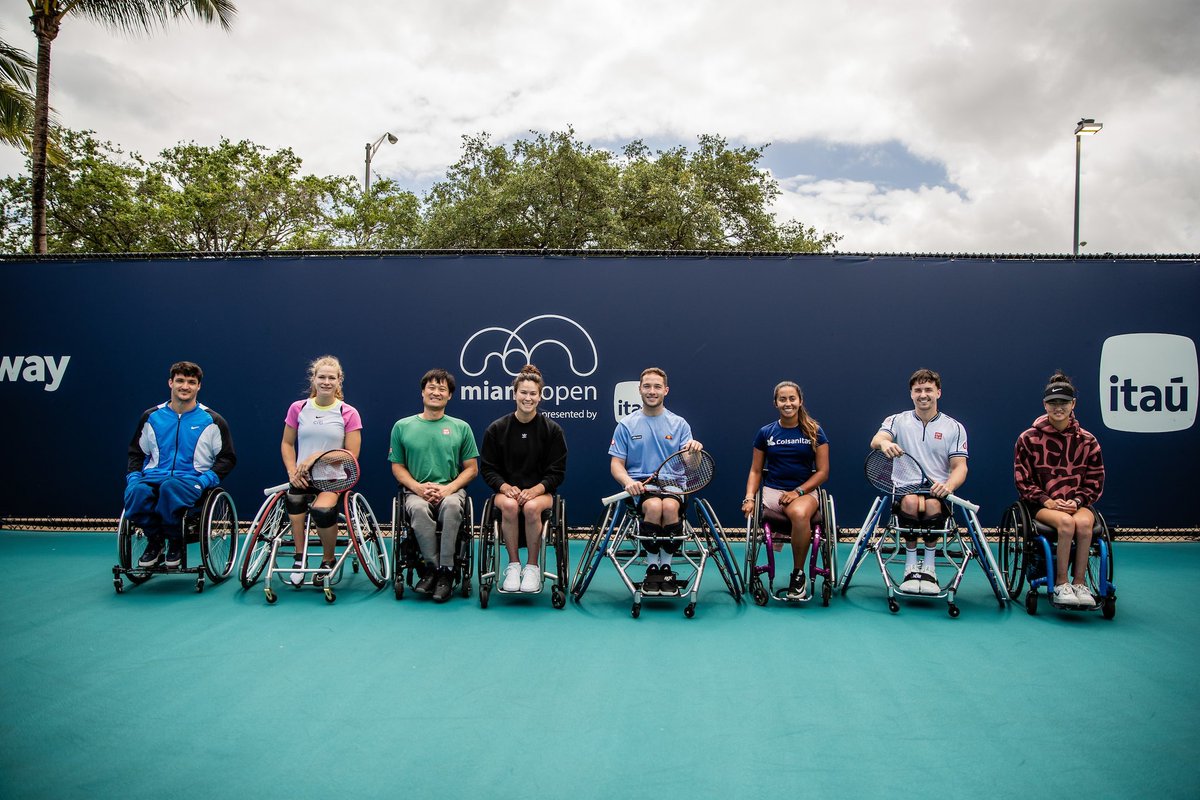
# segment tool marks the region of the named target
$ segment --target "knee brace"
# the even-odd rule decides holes
[[[683,527],[682,522],[676,522],[663,526],[662,530],[664,535],[668,537],[677,537],[681,536]],[[662,542],[662,549],[666,552],[672,555],[677,552],[681,543],[678,539],[672,538]]]
[[[642,543],[643,547],[648,553],[657,554],[660,550],[662,543],[659,538],[663,533],[663,529],[659,524],[644,522],[640,522],[640,532],[643,538]]]
[[[289,490],[284,497],[285,508],[288,514],[295,515],[302,514],[306,512],[314,496],[310,494]]]
[[[314,507],[310,508],[309,515],[314,525],[319,528],[327,528],[337,526],[338,516],[337,511],[335,507],[326,508]]]

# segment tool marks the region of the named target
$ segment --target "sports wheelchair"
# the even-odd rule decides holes
[[[401,489],[393,500],[392,511],[392,580],[395,599],[403,599],[406,583],[411,589],[433,566],[424,562],[404,501],[407,490]],[[464,502],[463,517],[459,532],[456,538],[453,571],[453,582],[461,597],[469,597],[471,592],[474,530],[473,523],[474,515],[472,499],[467,495]],[[440,522],[438,531],[440,536]]]
[[[859,566],[868,554],[875,554],[886,587],[888,608],[893,614],[900,610],[898,598],[946,599],[951,618],[957,618],[961,612],[955,601],[959,585],[968,566],[973,561],[977,561],[985,574],[1001,609],[1005,608],[1010,597],[974,511],[961,505],[946,503],[949,510],[944,516],[940,526],[929,528],[901,516],[898,509],[900,498],[890,495],[881,495],[876,498],[857,536],[839,583],[842,594],[846,593]],[[950,583],[939,586],[936,594],[915,593],[901,590],[906,555],[903,536],[923,538],[931,532],[940,538],[935,551],[936,564],[952,567],[954,573]]]
[[[273,604],[279,599],[271,580],[279,575],[281,585],[294,588],[315,587],[321,589],[327,602],[332,604],[336,599],[334,588],[341,580],[345,563],[349,559],[354,573],[361,571],[377,589],[385,585],[391,573],[388,553],[377,518],[364,496],[354,491],[344,493],[340,504],[337,546],[341,548],[336,557],[334,567],[327,571],[307,566],[307,559],[320,558],[321,544],[310,521],[306,517],[305,545],[299,547],[287,511],[284,490],[270,494],[259,509],[252,523],[240,572],[241,584],[245,590],[254,585],[265,570],[266,574],[264,593],[268,603]],[[299,552],[304,552],[306,560],[305,568],[295,569],[293,565]],[[292,573],[300,573],[305,577],[301,583],[295,584],[288,579]],[[317,573],[326,573],[320,585],[313,580]]]
[[[646,562],[645,538],[640,535],[641,512],[631,498],[608,504],[602,517],[592,529],[572,580],[571,595],[577,604],[581,601],[602,561],[608,559],[615,566],[622,581],[632,596],[631,617],[639,618],[644,597],[687,598],[684,614],[688,619],[694,616],[698,593],[707,563],[711,560],[715,563],[731,596],[740,605],[744,591],[742,579],[715,513],[709,503],[702,498],[692,497],[682,510],[682,534],[678,537],[680,545],[672,560],[674,565],[682,565],[683,573],[677,578],[677,589],[673,594],[642,595],[642,583],[630,579],[629,568]]]
[[[570,569],[565,504],[561,496],[555,495],[551,507],[542,511],[542,528],[541,547],[538,560],[542,576],[542,589],[547,579],[552,580],[551,601],[554,609],[563,609],[566,604],[567,578]],[[501,515],[492,495],[485,502],[481,516],[478,564],[479,604],[486,610],[492,590],[506,595],[498,580],[501,557],[506,551],[501,529]],[[525,520],[522,514],[518,517],[520,528],[519,547],[526,547]],[[548,548],[553,548],[555,556],[553,573],[546,570]]]
[[[181,524],[184,544],[181,563],[178,567],[165,567],[162,557],[155,566],[143,567],[138,563],[149,541],[143,530],[127,519],[123,512],[118,525],[118,563],[112,568],[114,588],[118,594],[124,591],[124,577],[134,585],[143,583],[156,575],[169,574],[196,574],[195,592],[203,592],[206,574],[213,583],[219,583],[231,574],[238,551],[239,528],[236,507],[230,494],[220,485],[204,491],[195,505],[184,514]],[[199,544],[199,561],[197,566],[189,566],[190,544]]]
[[[1019,600],[1025,581],[1030,583],[1025,599],[1025,608],[1030,615],[1036,615],[1038,603],[1038,590],[1043,589],[1053,608],[1074,611],[1101,611],[1104,618],[1110,620],[1115,617],[1117,596],[1113,578],[1113,558],[1111,533],[1101,513],[1093,508],[1095,519],[1087,566],[1086,584],[1096,600],[1094,605],[1066,605],[1054,601],[1053,582],[1056,564],[1057,533],[1054,528],[1035,519],[1024,504],[1018,501],[1005,510],[998,529],[999,535],[1000,564],[1008,592],[1015,599]],[[1071,560],[1074,564],[1076,542],[1072,541]]]
[[[837,560],[837,530],[835,506],[832,496],[822,488],[817,489],[818,508],[812,520],[812,539],[809,550],[803,599],[791,600],[787,597],[787,586],[775,588],[776,566],[776,554],[782,547],[783,543],[791,541],[791,522],[784,515],[763,512],[761,487],[754,498],[754,509],[747,521],[747,532],[745,560],[745,588],[758,606],[766,606],[771,599],[789,603],[806,603],[813,598],[813,587],[818,576],[822,578],[820,595],[822,606],[827,606],[838,583]],[[763,581],[764,573],[767,577],[767,585]]]

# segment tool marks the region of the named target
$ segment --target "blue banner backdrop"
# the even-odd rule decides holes
[[[833,492],[842,526],[858,526],[874,495],[860,471],[869,440],[886,414],[911,408],[907,377],[920,366],[939,370],[944,381],[941,409],[966,425],[970,444],[970,476],[959,494],[983,505],[981,519],[991,526],[1014,497],[1011,463],[1014,438],[1040,413],[1043,382],[1057,366],[1073,376],[1082,395],[1076,415],[1102,443],[1109,477],[1101,508],[1117,526],[1195,527],[1200,521],[1192,495],[1191,454],[1198,451],[1195,345],[1200,333],[1200,274],[1195,261],[816,256],[390,255],[3,262],[1,398],[7,421],[5,457],[0,462],[0,516],[111,517],[119,514],[126,447],[140,411],[167,398],[167,367],[177,359],[195,360],[206,370],[200,400],[228,418],[240,463],[227,483],[245,519],[254,513],[264,487],[285,479],[278,452],[285,410],[304,393],[306,365],[316,355],[335,353],[346,368],[345,394],[364,418],[362,490],[385,518],[394,487],[385,455],[393,421],[420,411],[419,376],[430,367],[449,368],[461,383],[448,413],[469,421],[479,439],[489,422],[513,409],[503,392],[528,356],[546,375],[548,395],[541,408],[562,423],[571,450],[565,492],[572,525],[586,524],[600,512],[599,497],[613,490],[606,453],[617,416],[637,407],[636,379],[644,366],[661,366],[671,377],[667,407],[686,417],[719,466],[707,495],[726,525],[736,525],[755,431],[775,417],[770,390],[779,379],[796,379],[831,442]],[[472,492],[479,503],[486,490],[478,480]]]

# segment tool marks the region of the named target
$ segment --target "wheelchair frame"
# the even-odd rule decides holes
[[[215,584],[224,581],[232,572],[238,553],[239,528],[236,507],[228,491],[219,485],[205,490],[195,505],[185,512],[181,521],[183,540],[182,559],[179,566],[169,568],[164,565],[165,556],[153,567],[140,567],[138,562],[148,543],[148,539],[143,530],[128,520],[123,511],[118,526],[118,562],[112,569],[114,588],[118,594],[123,593],[125,577],[134,585],[140,585],[156,575],[196,574],[195,592],[200,593],[205,587],[205,575]],[[189,567],[188,545],[198,542],[200,549],[199,565]]]
[[[672,558],[673,564],[680,560],[692,571],[677,579],[678,589],[675,595],[647,595],[643,597],[669,599],[686,598],[685,617],[694,617],[698,594],[707,562],[713,559],[735,603],[741,604],[744,591],[741,574],[725,541],[720,524],[710,504],[702,498],[694,497],[682,514],[683,531],[678,539],[682,545]],[[631,499],[608,504],[600,522],[593,528],[575,572],[571,589],[572,598],[579,604],[603,559],[611,561],[632,597],[631,616],[636,619],[640,616],[643,599],[640,581],[633,581],[628,574],[630,566],[644,564],[646,551],[636,533],[641,517]],[[695,515],[695,524],[688,516]]]
[[[401,488],[393,499],[392,508],[392,582],[395,599],[400,600],[404,597],[405,585],[412,588],[420,578],[422,556],[403,503],[403,497],[409,492]],[[454,584],[462,598],[470,597],[473,564],[474,520],[473,501],[468,494],[465,499],[462,523],[456,540],[453,575]]]
[[[969,564],[977,560],[991,586],[1000,608],[1004,609],[1010,598],[1008,592],[974,511],[951,503],[944,527],[935,530],[940,540],[935,552],[938,563],[951,566],[956,571],[950,584],[941,586],[937,594],[919,594],[901,591],[889,568],[898,564],[903,568],[905,553],[901,533],[910,532],[923,539],[926,529],[902,527],[895,505],[899,499],[891,495],[880,495],[875,500],[861,528],[845,566],[840,583],[841,593],[845,594],[858,567],[869,552],[875,554],[886,587],[888,608],[894,614],[900,609],[898,598],[946,599],[951,618],[958,618],[960,611],[955,601],[959,585]],[[966,531],[965,538],[958,524],[960,519]]]
[[[559,495],[555,495],[551,507],[543,511],[541,546],[538,558],[542,578],[537,595],[542,592],[547,579],[552,579],[551,600],[554,609],[563,609],[566,604],[567,579],[570,572],[565,500]],[[506,553],[501,527],[501,514],[495,506],[495,495],[486,499],[480,519],[478,566],[477,574],[480,608],[487,609],[492,590],[502,594],[533,594],[504,591],[498,578],[501,556]],[[546,570],[547,550],[552,547],[555,552],[554,573]],[[523,526],[518,547],[527,547]]]
[[[264,594],[268,604],[274,604],[279,598],[272,585],[272,579],[279,573],[301,572],[307,577],[299,586],[282,577],[281,584],[294,589],[317,586],[312,579],[322,569],[305,567],[297,569],[292,566],[298,551],[285,503],[286,490],[270,494],[260,507],[252,523],[240,574],[242,589],[249,589],[266,570]],[[363,495],[352,491],[342,496],[336,545],[342,548],[320,588],[327,602],[332,603],[337,599],[333,587],[340,582],[345,561],[350,559],[353,572],[362,571],[376,589],[383,588],[390,576],[391,570],[381,528],[373,511]],[[320,553],[321,543],[306,515],[305,530],[307,545],[304,549],[306,559]]]
[[[1053,579],[1057,557],[1057,532],[1049,526],[1036,520],[1019,500],[1005,510],[999,526],[1000,560],[1007,590],[1015,600],[1019,600],[1025,581],[1030,583],[1025,599],[1027,614],[1036,615],[1038,603],[1038,589],[1043,589],[1052,607],[1067,611],[1100,611],[1105,619],[1112,620],[1116,612],[1116,588],[1112,581],[1114,565],[1111,532],[1102,514],[1093,508],[1095,519],[1085,582],[1097,601],[1091,606],[1067,605],[1056,602],[1053,593]],[[1073,564],[1077,544],[1072,540],[1071,559]]]
[[[821,606],[828,606],[834,590],[838,587],[836,513],[833,498],[822,486],[817,489],[818,507],[812,523],[812,540],[809,548],[804,597],[798,600],[787,599],[787,587],[776,589],[774,583],[776,569],[774,544],[792,541],[790,522],[784,523],[780,530],[771,531],[770,523],[762,512],[762,487],[755,495],[753,512],[747,519],[747,531],[745,561],[745,588],[758,606],[766,606],[771,599],[794,605],[807,603],[812,599],[815,579],[819,576],[823,578],[821,592]],[[758,553],[764,551],[767,557],[767,564],[758,565]],[[765,572],[768,579],[767,587],[763,585],[762,576]]]

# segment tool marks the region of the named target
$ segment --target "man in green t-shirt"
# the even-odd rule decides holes
[[[421,378],[422,413],[398,420],[391,431],[389,455],[394,477],[405,490],[404,497],[405,507],[424,561],[421,578],[414,588],[417,593],[432,595],[435,602],[445,602],[452,595],[455,542],[462,523],[466,500],[465,486],[478,474],[478,450],[470,427],[464,421],[445,415],[445,409],[455,389],[455,378],[444,369],[432,369]]]

